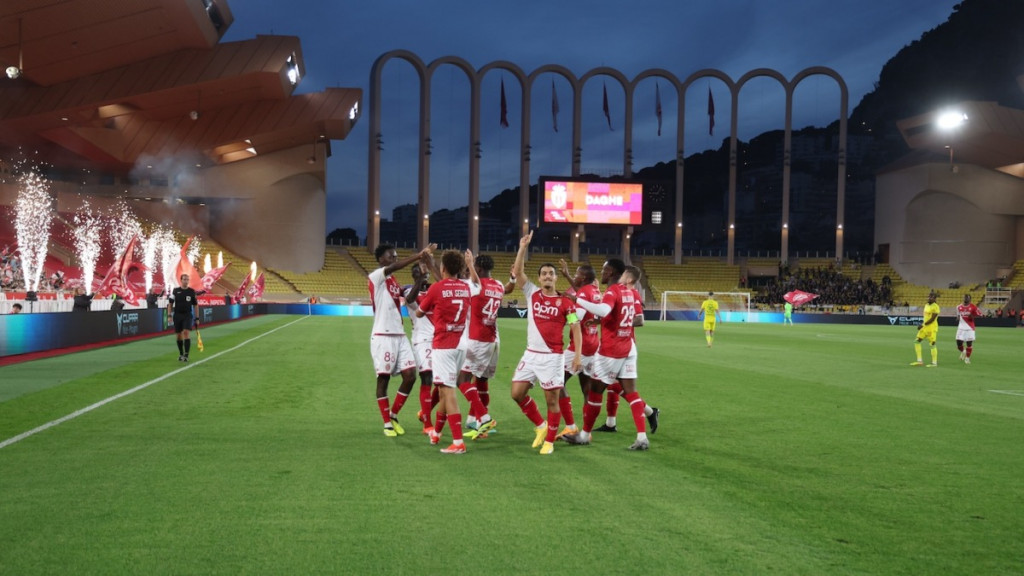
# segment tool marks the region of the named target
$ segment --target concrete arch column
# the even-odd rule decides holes
[[[771,77],[780,83],[786,93],[783,180],[783,224],[789,223],[790,169],[793,93],[800,82],[812,75],[825,75],[835,79],[840,89],[840,122],[837,197],[836,255],[842,257],[846,164],[848,91],[845,83],[838,73],[828,67],[813,67],[800,71],[790,81],[777,71],[765,68],[754,69],[735,81],[718,69],[701,69],[680,82],[669,70],[650,69],[640,72],[631,82],[618,70],[608,67],[594,68],[577,78],[567,68],[557,65],[545,65],[527,74],[514,64],[506,61],[493,61],[476,70],[465,60],[455,57],[442,57],[426,65],[413,53],[401,49],[381,55],[372,66],[370,88],[370,116],[368,176],[367,244],[372,247],[379,243],[380,203],[380,129],[381,75],[385,64],[393,58],[403,59],[412,65],[420,79],[418,218],[420,222],[417,234],[418,244],[423,245],[429,242],[430,94],[432,73],[445,64],[455,65],[467,75],[471,88],[469,151],[468,246],[475,251],[479,251],[479,225],[480,87],[484,75],[495,69],[506,70],[519,80],[522,92],[520,159],[520,234],[526,234],[529,228],[529,206],[532,94],[534,83],[542,74],[553,73],[562,76],[571,85],[573,94],[571,169],[573,178],[580,176],[582,157],[582,92],[586,82],[597,76],[607,76],[618,82],[625,95],[623,130],[623,176],[632,176],[633,95],[640,81],[652,77],[663,79],[676,89],[678,105],[676,130],[675,223],[674,262],[681,263],[684,216],[685,102],[687,90],[699,79],[716,78],[725,84],[730,94],[730,112],[727,262],[735,263],[735,227],[737,172],[737,129],[739,93],[747,82],[756,77]],[[579,236],[585,237],[585,230],[579,225],[576,235],[570,235],[572,259],[579,260]],[[624,258],[629,259],[631,226],[622,231],[622,250]],[[784,258],[788,257],[789,229],[783,225],[780,243]]]

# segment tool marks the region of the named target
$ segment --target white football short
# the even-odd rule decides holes
[[[593,375],[594,355],[588,356],[585,355],[581,356],[581,366],[580,370],[572,371],[572,362],[575,356],[575,352],[570,349],[566,349],[563,354],[564,364],[563,368],[564,372],[575,375],[581,372],[588,377],[592,377]]]
[[[543,390],[557,389],[564,386],[563,356],[558,353],[543,353],[526,350],[513,374],[512,382],[520,382],[539,383]]]
[[[412,346],[416,363],[417,370],[420,372],[428,372],[432,371],[432,341],[414,343]]]
[[[455,348],[451,349],[433,349],[432,355],[433,371],[433,383],[436,385],[442,385],[453,388],[457,387],[459,370],[462,364],[465,355],[465,351]]]
[[[416,362],[412,348],[407,337],[403,335],[371,335],[370,344],[371,354],[377,375],[383,374],[394,375],[409,369],[415,369]]]
[[[976,332],[974,329],[966,328],[958,328],[956,335],[956,341],[968,341],[972,342],[975,340]]]
[[[635,380],[637,377],[637,357],[636,348],[634,345],[629,355],[623,358],[612,358],[604,356],[598,353],[594,362],[594,377],[606,384],[611,384],[620,379],[630,379]]]
[[[495,374],[498,361],[499,351],[499,342],[485,342],[469,339],[465,342],[465,358],[461,370],[470,373],[477,378],[488,379],[492,378]]]

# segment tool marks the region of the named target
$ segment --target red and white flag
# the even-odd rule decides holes
[[[130,305],[138,305],[138,300],[127,279],[130,272],[136,269],[144,270],[145,266],[132,260],[138,237],[134,236],[129,242],[124,251],[115,261],[95,292],[103,296],[113,293],[121,297]]]
[[[203,276],[195,267],[187,255],[187,250],[194,236],[187,239],[180,252],[179,260],[175,268],[175,276],[172,284],[180,286],[180,277],[184,274],[189,275],[189,287],[193,288],[197,293],[201,293],[203,289],[201,280]],[[169,279],[165,279],[166,284]]]
[[[252,302],[259,301],[263,296],[265,285],[264,273],[261,272],[254,282],[249,284],[246,290],[246,295],[248,299],[248,302]]]
[[[559,106],[554,82],[552,79],[552,102],[551,107],[553,126],[554,131],[558,132],[557,118],[559,111]]]
[[[503,78],[501,80],[500,109],[500,126],[504,128],[509,127],[507,103]]]
[[[707,111],[709,118],[709,135],[713,135],[713,131],[715,124],[715,108],[714,104],[711,90],[709,85],[708,90],[708,104]]]
[[[658,126],[657,135],[660,136],[662,129],[662,107],[660,95],[660,86],[656,82],[656,89],[655,110]]]
[[[610,116],[610,112],[607,91],[606,85],[604,85],[603,96],[603,112],[606,117],[609,129],[613,130]]]
[[[785,301],[791,303],[794,307],[798,307],[818,297],[819,295],[798,290],[794,290],[786,293],[783,297]]]
[[[224,273],[231,263],[229,263],[221,267],[211,269],[210,271],[203,276],[201,282],[203,291],[211,292],[214,284],[222,277]]]
[[[248,288],[251,280],[251,274],[246,274],[243,280],[233,296],[233,302],[240,303],[247,293]]]

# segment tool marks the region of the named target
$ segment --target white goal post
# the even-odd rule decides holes
[[[702,303],[708,298],[709,291],[666,291],[662,293],[661,303],[660,320],[685,319],[696,319],[696,314],[700,312]],[[713,298],[719,303],[719,311],[723,321],[740,321],[745,322],[750,320],[751,306],[751,295],[747,292],[715,292]]]

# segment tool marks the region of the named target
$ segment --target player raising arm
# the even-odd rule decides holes
[[[572,371],[578,371],[582,361],[580,346],[582,336],[575,306],[569,299],[556,291],[557,270],[553,264],[547,263],[540,265],[538,272],[539,287],[531,282],[524,271],[525,256],[532,238],[532,231],[521,239],[515,262],[513,274],[517,285],[523,291],[528,307],[527,347],[514,373],[511,388],[511,397],[535,426],[534,448],[541,447],[540,454],[552,454],[561,416],[559,396],[564,384],[563,362],[564,328],[568,324],[572,333],[572,339],[577,345],[571,365]],[[548,411],[546,427],[545,421],[528,391],[537,382],[543,389]]]
[[[429,312],[434,326],[433,351],[433,362],[434,382],[440,389],[437,417],[437,423],[429,434],[432,445],[439,441],[439,431],[442,427],[442,419],[446,419],[452,431],[453,443],[440,452],[448,454],[462,454],[466,452],[462,431],[461,418],[455,390],[464,353],[458,346],[466,326],[466,318],[470,310],[471,286],[458,278],[471,254],[468,250],[465,258],[460,252],[448,250],[442,256],[442,280],[431,286],[416,311],[416,316],[422,320]]]
[[[601,403],[600,395],[604,387],[618,380],[622,386],[637,429],[637,439],[628,449],[633,450],[647,450],[649,446],[646,430],[645,416],[650,418],[652,434],[656,431],[658,410],[648,406],[636,391],[637,367],[637,350],[633,329],[634,321],[642,302],[640,295],[632,286],[637,280],[638,269],[632,267],[628,269],[620,259],[608,259],[602,269],[602,279],[609,283],[600,305],[576,298],[576,304],[601,319],[601,343],[596,356],[591,396],[584,413],[584,429],[575,437],[566,436],[566,440],[575,444],[589,444],[592,427]],[[618,281],[614,283],[609,282],[614,276]]]
[[[368,289],[373,306],[374,318],[370,342],[371,353],[377,377],[376,384],[377,403],[383,420],[385,436],[392,437],[404,434],[404,430],[398,422],[396,417],[407,399],[416,379],[416,362],[409,340],[405,334],[401,312],[402,288],[392,274],[432,253],[437,245],[431,244],[409,257],[399,261],[395,247],[383,243],[375,249],[375,256],[381,267],[368,274]],[[400,373],[402,380],[393,406],[389,406],[388,387],[391,376]]]

